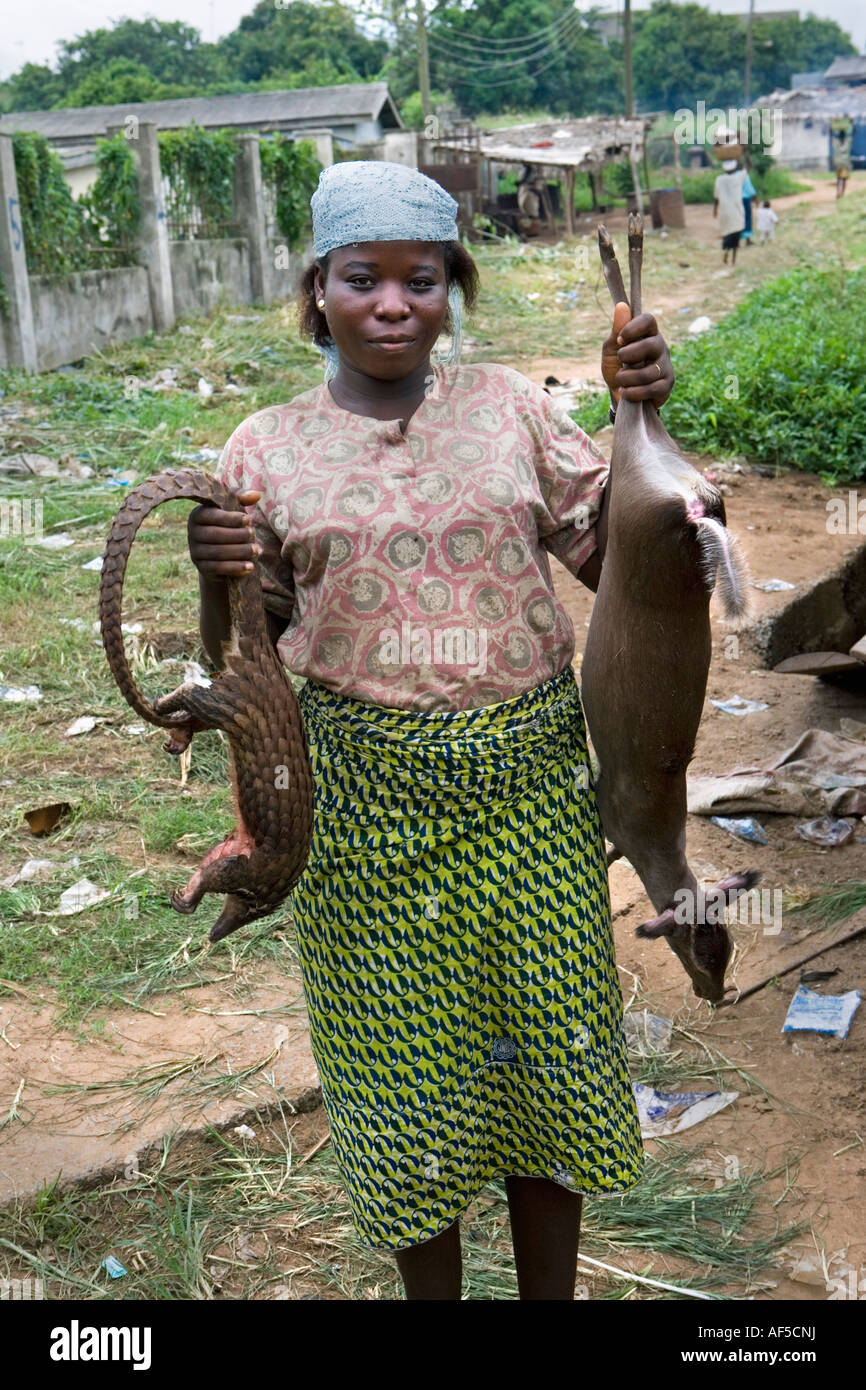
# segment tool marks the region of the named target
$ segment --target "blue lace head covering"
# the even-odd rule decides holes
[[[323,169],[311,201],[315,257],[321,258],[337,247],[368,242],[395,240],[438,242],[459,240],[456,218],[458,203],[442,186],[412,167],[383,161],[345,161]],[[458,283],[452,282],[447,293],[453,339],[448,353],[438,359],[445,363],[459,362],[462,334],[462,297]],[[336,346],[331,339],[324,345],[317,344],[325,359],[325,381],[334,377],[340,360]]]

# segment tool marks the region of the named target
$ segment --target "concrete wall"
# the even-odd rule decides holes
[[[279,236],[267,238],[268,252],[265,263],[266,302],[294,299],[302,272],[314,258],[314,250],[311,242],[302,247],[300,251],[287,251],[285,244]]]
[[[9,315],[0,321],[0,365],[15,364],[30,370],[48,370],[80,359],[105,346],[152,332],[169,333],[179,316],[209,315],[222,305],[288,301],[294,297],[302,269],[312,257],[311,245],[290,253],[279,237],[266,237],[258,142],[255,134],[240,135],[233,199],[238,235],[234,239],[172,241],[168,238],[156,126],[141,122],[134,150],[142,215],[134,268],[92,270],[69,275],[29,276],[20,225],[14,214],[19,204],[11,137],[0,135],[0,206],[10,208],[9,217],[0,218],[0,273],[9,298]],[[315,130],[311,134],[330,157],[331,137],[327,131]]]
[[[6,367],[11,363],[13,349],[11,341],[11,328],[5,315],[0,314],[0,367]]]
[[[154,327],[146,268],[136,267],[50,276],[31,276],[30,281],[38,370],[48,370],[79,359],[113,342],[125,341],[152,331]],[[239,305],[252,301],[246,240],[170,242],[172,285],[177,315],[208,314],[222,302]],[[265,265],[266,301],[293,300],[303,268],[314,258],[312,244],[288,253],[280,238],[269,238]],[[0,317],[0,366],[8,365],[10,349],[4,320]]]
[[[220,303],[243,304],[251,301],[249,260],[246,240],[241,239],[228,240],[201,240],[169,243],[175,314],[179,316],[212,312]]]
[[[354,142],[360,145],[372,144],[382,141],[383,133],[381,123],[377,120],[360,120],[355,123],[352,135]]]
[[[98,174],[98,167],[94,159],[91,163],[64,168],[64,177],[71,190],[74,199],[78,200],[96,181]]]
[[[418,132],[414,130],[404,130],[402,131],[388,131],[384,133],[383,139],[384,159],[389,162],[404,164],[417,169],[419,161],[419,151]]]
[[[806,125],[807,117],[799,116],[782,116],[778,125],[776,138],[769,152],[779,165],[791,169],[829,169],[829,121],[817,117],[811,118],[811,125]]]
[[[76,360],[115,341],[124,341],[147,333],[153,328],[147,273],[143,267],[78,272],[63,276],[30,276],[30,283],[38,369],[45,370]]]

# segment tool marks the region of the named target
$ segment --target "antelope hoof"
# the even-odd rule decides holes
[[[173,909],[179,913],[186,915],[194,914],[197,908],[197,902],[190,903],[184,896],[182,889],[175,889],[170,896],[170,903]]]

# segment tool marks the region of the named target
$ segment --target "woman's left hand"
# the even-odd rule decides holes
[[[602,374],[615,403],[623,396],[634,401],[649,400],[659,407],[667,400],[673,388],[674,378],[668,347],[659,332],[655,317],[645,312],[631,319],[628,304],[620,303],[615,306],[613,328],[602,348]]]

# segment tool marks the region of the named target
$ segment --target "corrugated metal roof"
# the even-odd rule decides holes
[[[592,117],[581,119],[554,121],[481,131],[479,139],[480,154],[490,159],[556,167],[571,167],[584,170],[595,170],[615,159],[627,157],[633,144],[637,157],[642,155],[646,130],[652,123],[651,118],[620,119],[611,117]]]
[[[830,66],[825,70],[824,75],[825,80],[856,78],[866,80],[866,55],[837,57]]]
[[[816,117],[840,115],[866,115],[866,88],[852,88],[840,86],[831,88],[807,86],[790,91],[777,91],[757,99],[755,106],[761,108],[777,109],[783,118]]]
[[[19,130],[36,131],[56,145],[89,142],[105,136],[108,125],[123,125],[129,116],[156,123],[161,129],[177,129],[195,122],[204,128],[250,128],[263,131],[321,126],[339,127],[360,120],[381,120],[384,129],[402,128],[402,122],[384,82],[286,90],[242,93],[222,96],[200,97],[28,112],[11,112],[0,118],[0,134]]]

